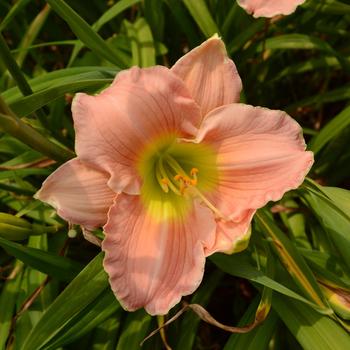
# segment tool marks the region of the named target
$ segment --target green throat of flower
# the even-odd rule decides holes
[[[215,212],[215,207],[207,200],[206,195],[214,190],[217,184],[218,178],[215,153],[211,147],[207,145],[188,142],[178,142],[176,136],[172,135],[171,136],[160,138],[147,147],[143,153],[138,165],[139,171],[143,181],[141,192],[141,197],[144,204],[150,214],[159,220],[167,220],[171,218],[183,218],[189,211],[192,205],[192,198],[197,197]]]

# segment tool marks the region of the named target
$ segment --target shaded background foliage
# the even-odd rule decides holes
[[[101,263],[102,257],[97,248],[83,239],[78,227],[70,227],[56,215],[55,211],[32,197],[43,181],[59,164],[73,155],[75,136],[69,107],[75,91],[97,92],[111,82],[118,71],[134,65],[145,67],[157,64],[170,66],[187,51],[215,33],[220,33],[245,85],[241,100],[250,104],[286,110],[303,126],[305,137],[316,161],[308,179],[299,190],[288,192],[279,203],[271,203],[254,217],[252,241],[246,251],[230,256],[218,254],[208,259],[204,280],[199,289],[184,300],[205,306],[216,318],[225,323],[242,326],[254,321],[254,315],[266,321],[247,335],[231,335],[202,321],[189,311],[165,329],[166,337],[172,349],[340,349],[350,348],[349,326],[350,312],[350,195],[348,191],[350,176],[350,150],[348,144],[350,133],[350,48],[349,44],[350,0],[309,0],[291,16],[271,19],[255,19],[248,15],[232,0],[132,0],[106,1],[19,0],[0,2],[0,29],[4,38],[0,46],[1,95],[0,140],[0,349],[46,350],[51,349],[138,349],[140,341],[165,320],[150,317],[142,310],[132,313],[123,312],[110,290]],[[144,349],[160,349],[164,346],[159,334],[144,343]],[[180,309],[180,305],[172,310],[170,316]]]

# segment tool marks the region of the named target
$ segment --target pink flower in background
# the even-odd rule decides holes
[[[150,314],[165,314],[185,295],[192,293],[202,280],[206,256],[219,252],[233,252],[243,250],[247,245],[250,233],[249,226],[255,211],[271,200],[279,200],[285,192],[300,185],[313,162],[313,154],[306,151],[300,126],[284,112],[239,103],[241,81],[234,64],[227,56],[224,44],[219,38],[213,37],[181,58],[171,69],[159,66],[142,69],[135,67],[119,73],[112,85],[96,96],[77,93],[72,105],[76,140],[77,157],[58,168],[44,183],[36,197],[55,207],[61,217],[88,230],[103,226],[105,235],[102,247],[105,253],[104,266],[114,293],[125,309],[134,310],[144,307]]]
[[[255,17],[272,17],[278,15],[288,15],[294,12],[299,5],[303,4],[306,0],[237,0],[238,4],[250,14],[251,14]]]

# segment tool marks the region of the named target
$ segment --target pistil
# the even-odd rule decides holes
[[[168,155],[167,155],[158,159],[156,167],[156,177],[160,186],[165,193],[169,193],[169,189],[176,194],[182,196],[190,195],[199,198],[207,207],[213,211],[217,217],[225,221],[230,219],[225,215],[209,201],[203,193],[197,188],[199,169],[194,167],[190,170],[190,176],[188,176],[186,172],[174,158]]]

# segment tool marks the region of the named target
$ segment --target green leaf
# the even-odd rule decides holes
[[[23,271],[22,272],[23,265],[20,261],[16,261],[14,268],[11,274],[10,273],[11,278],[6,281],[2,289],[0,296],[0,350],[5,350],[6,343],[11,327],[11,323],[14,311],[15,311],[16,300],[17,296],[20,291],[19,287],[21,283]]]
[[[116,350],[135,349],[139,349],[141,341],[147,336],[152,318],[142,309],[133,313],[129,313],[126,318],[121,331],[121,335],[118,342]]]
[[[324,51],[330,53],[334,53],[333,48],[326,42],[315,37],[309,35],[301,34],[284,34],[286,35],[281,35],[267,39],[264,46],[262,42],[259,48],[260,51],[264,49],[271,50],[281,49],[288,50],[317,50]]]
[[[321,311],[319,307],[297,293],[278,282],[270,278],[265,274],[250,263],[245,254],[240,253],[233,255],[229,256],[222,254],[216,254],[210,257],[210,260],[214,262],[221,270],[227,273],[237,277],[244,278],[250,281],[260,284],[289,297],[303,302],[313,307],[319,311]],[[325,311],[326,313],[329,311]]]
[[[102,267],[103,254],[101,253],[96,256],[64,290],[55,300],[45,312],[31,332],[23,345],[21,350],[39,350],[43,348],[67,323],[84,309],[96,303],[99,299],[102,292],[109,287],[108,282],[108,278]]]
[[[50,8],[47,4],[38,14],[32,22],[23,36],[21,42],[18,47],[20,51],[17,56],[16,61],[21,68],[24,62],[28,52],[27,49],[34,41],[37,37],[40,31],[45,23],[50,12]]]
[[[309,207],[315,214],[324,228],[328,233],[330,238],[333,242],[344,261],[346,266],[350,266],[350,239],[348,232],[350,225],[350,209],[348,203],[350,199],[350,192],[346,190],[320,186],[310,180],[303,187],[308,191],[302,194]]]
[[[232,350],[236,349],[253,350],[263,350],[267,349],[270,341],[274,333],[275,333],[278,320],[278,318],[275,312],[271,311],[269,315],[265,321],[260,325],[252,330],[248,333],[242,334],[232,334],[222,350]],[[249,306],[239,323],[238,326],[242,327],[254,321],[255,313],[256,309],[258,305],[258,298],[256,298]]]
[[[186,10],[183,5],[183,3],[177,0],[164,0],[165,2],[168,6],[172,13],[175,18],[178,25],[182,31],[187,37],[192,47],[198,44],[198,39],[196,29],[191,19],[191,18]]]
[[[255,216],[256,221],[257,221],[262,232],[268,240],[271,240],[273,248],[288,272],[290,273],[294,280],[301,289],[314,303],[318,305],[320,309],[329,310],[327,304],[315,278],[310,269],[297,249],[287,237],[267,214],[263,209],[260,209]]]
[[[45,350],[54,350],[61,346],[63,346],[72,343],[73,341],[82,337],[113,315],[113,317],[117,319],[121,317],[122,310],[113,293],[110,289],[107,289],[101,293],[96,301],[88,306],[77,314],[66,323],[59,333],[54,336],[44,347]]]
[[[91,27],[95,32],[98,32],[101,28],[104,25],[113,19],[121,13],[130,7],[140,2],[142,0],[121,0],[116,3],[103,14]],[[84,45],[80,42],[78,42],[75,46],[71,55],[68,65],[69,66],[71,65]]]
[[[197,315],[191,312],[192,313],[186,313],[183,317],[180,326],[178,330],[178,335],[175,349],[180,350],[189,350],[193,349],[198,327],[201,319],[197,317]],[[195,293],[191,299],[191,304],[199,304],[204,307],[207,305],[214,290],[218,285],[224,274],[220,271],[214,271],[209,277],[199,288]]]
[[[316,274],[318,279],[328,281],[337,285],[341,287],[350,289],[350,274],[348,268],[344,264],[340,262],[338,258],[326,252],[307,249],[303,249],[299,248],[299,250],[303,255],[312,269]]]
[[[113,317],[112,317],[105,321],[97,327],[94,333],[93,338],[92,350],[115,350],[116,342],[118,333],[121,323],[120,317]]]
[[[15,17],[18,13],[24,9],[26,5],[31,1],[29,0],[20,0],[16,2],[15,2],[10,9],[10,10],[2,20],[0,24],[0,32],[2,32]]]
[[[152,35],[151,30],[144,18],[139,18],[134,24],[126,20],[124,22],[127,31],[128,37],[131,41],[132,59],[132,64],[141,67],[148,67],[156,65],[156,54]]]
[[[85,20],[81,17],[69,6],[62,0],[47,0],[47,1],[55,12],[57,12],[60,17],[67,22],[71,29],[80,40],[97,55],[118,66],[124,68],[128,66],[129,62],[124,61],[123,56],[119,55],[118,56],[118,52],[108,45],[91,27]]]
[[[96,89],[111,83],[113,79],[107,78],[100,79],[96,79],[76,81],[62,82],[58,85],[54,86],[33,94],[29,96],[24,97],[10,104],[10,106],[13,110],[19,117],[23,117],[28,115],[69,92],[74,92],[83,90],[88,88],[92,88]]]
[[[182,0],[204,35],[208,38],[219,32],[219,30],[204,0],[198,0],[194,1],[190,0]]]
[[[74,82],[109,79],[112,80],[120,70],[117,68],[93,66],[87,66],[85,67],[77,67],[61,69],[44,74],[30,80],[29,82],[34,92],[40,92],[54,86],[58,86],[68,84]],[[12,104],[21,99],[22,95],[18,88],[12,88],[3,92],[2,96],[8,104]]]
[[[39,249],[22,246],[21,244],[15,243],[2,238],[0,238],[0,246],[7,251],[7,253],[15,257],[30,266],[57,279],[65,281],[70,281],[81,271],[82,267],[80,264],[70,259],[63,257],[54,255],[51,253]]]
[[[306,350],[342,350],[350,348],[350,337],[343,328],[334,321],[328,317],[318,313],[311,308],[301,304],[295,301],[287,300],[281,296],[275,295],[273,302],[273,307],[290,331],[296,338],[301,345]]]
[[[311,141],[308,148],[316,154],[329,142],[340,134],[344,129],[350,125],[350,105],[340,113],[330,120]]]
[[[340,1],[334,0],[321,0],[323,1],[315,0],[310,0],[303,4],[302,6],[313,11],[313,12],[329,14],[338,15],[343,15],[350,14],[350,5],[344,3]]]

